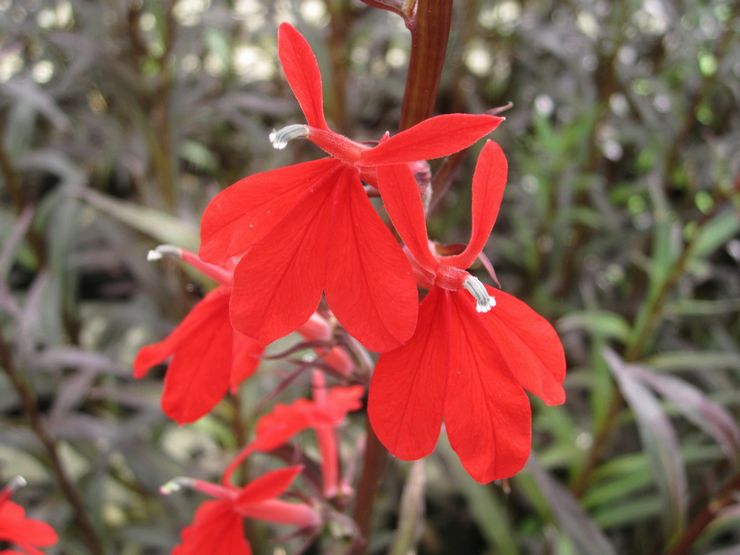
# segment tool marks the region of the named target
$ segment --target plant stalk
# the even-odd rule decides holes
[[[83,501],[63,466],[55,440],[51,437],[46,428],[39,410],[36,397],[28,383],[21,377],[17,370],[10,350],[4,338],[0,335],[0,364],[21,401],[24,413],[28,419],[32,430],[46,452],[50,462],[52,471],[60,489],[72,509],[75,521],[82,539],[92,554],[99,555],[104,553],[100,540],[85,508]]]
[[[452,10],[452,0],[418,0],[416,11],[412,21],[407,23],[411,33],[411,53],[401,112],[399,130],[407,129],[432,115],[435,104],[450,33]],[[351,552],[355,555],[365,555],[368,549],[372,526],[373,509],[379,483],[387,465],[388,453],[375,434],[368,419],[366,426],[367,436],[363,467],[357,492],[357,501],[353,515],[361,535],[361,541],[357,542]]]

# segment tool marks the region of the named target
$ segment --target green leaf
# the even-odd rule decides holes
[[[607,339],[614,339],[623,342],[627,339],[630,331],[630,327],[625,318],[618,314],[613,312],[597,310],[588,310],[572,312],[560,319],[557,324],[557,327],[561,333],[566,333],[573,330],[583,330],[594,336],[597,335]]]
[[[656,495],[652,495],[634,500],[629,500],[624,503],[608,507],[594,515],[594,520],[601,528],[610,528],[622,526],[660,515],[665,508],[662,499]]]
[[[446,460],[456,482],[467,502],[469,509],[492,552],[498,555],[517,555],[519,552],[515,538],[512,534],[513,526],[509,519],[504,506],[499,500],[492,488],[483,486],[471,479],[458,461],[448,442],[445,437],[445,441],[440,441],[439,452]]]
[[[164,212],[129,202],[120,200],[87,189],[80,193],[81,197],[91,205],[100,211],[112,216],[121,222],[154,239],[158,242],[172,244],[190,250],[197,250],[199,243],[199,234],[197,229]]]
[[[604,357],[616,379],[622,393],[635,416],[642,444],[650,460],[654,477],[657,483],[663,499],[663,505],[668,508],[665,523],[668,539],[678,536],[685,525],[688,508],[688,484],[684,464],[680,454],[680,448],[677,436],[669,418],[652,392],[642,384],[629,365],[626,365],[611,349],[604,349]]]
[[[591,519],[572,494],[558,482],[552,478],[546,470],[539,465],[534,456],[531,456],[526,468],[532,474],[544,496],[548,501],[552,509],[553,517],[558,523],[561,530],[568,535],[581,552],[605,555],[616,554],[616,550],[607,538]]]
[[[658,370],[678,371],[685,370],[694,370],[700,372],[705,371],[729,369],[740,370],[740,354],[736,352],[690,351],[668,351],[652,356],[644,361],[645,365]]]
[[[692,256],[699,257],[707,256],[726,243],[740,232],[740,219],[735,209],[731,207],[719,213],[706,224],[700,228],[693,242]]]

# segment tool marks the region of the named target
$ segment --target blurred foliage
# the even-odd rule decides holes
[[[493,134],[509,155],[511,175],[499,222],[487,249],[502,285],[557,323],[569,356],[568,404],[535,412],[534,453],[528,468],[504,487],[473,485],[445,446],[414,472],[401,505],[402,482],[413,466],[394,462],[385,477],[376,516],[375,554],[414,541],[412,516],[422,510],[413,489],[426,480],[426,506],[418,553],[658,553],[693,545],[693,553],[720,553],[740,543],[737,416],[740,412],[740,236],[740,48],[737,4],[729,0],[660,1],[458,0],[437,110],[479,112],[513,101],[506,123]],[[161,241],[196,247],[199,215],[209,197],[243,175],[318,155],[308,143],[275,152],[266,138],[272,127],[302,120],[276,63],[276,25],[283,20],[294,22],[305,32],[321,61],[328,115],[339,130],[359,139],[376,139],[397,123],[409,48],[408,34],[400,17],[350,0],[0,0],[0,278],[1,366],[12,366],[36,401],[40,422],[108,553],[166,553],[195,510],[197,497],[160,498],[157,487],[175,475],[214,478],[265,405],[259,399],[294,369],[284,362],[270,362],[239,394],[193,426],[177,428],[159,410],[160,376],[136,383],[130,377],[130,363],[139,346],[163,336],[203,291],[180,267],[147,264],[146,250]],[[28,424],[27,411],[5,374],[0,374],[0,482],[21,472],[32,484],[16,497],[63,533],[59,553],[84,553],[83,535],[53,470],[53,457]],[[465,156],[450,187],[437,181],[430,230],[438,238],[464,241],[468,228],[470,174],[475,156]],[[257,554],[291,540],[268,541],[257,525],[250,529]],[[303,377],[277,399],[309,391]],[[693,527],[708,511],[713,521],[693,537]],[[359,417],[347,432],[356,437],[363,428]]]

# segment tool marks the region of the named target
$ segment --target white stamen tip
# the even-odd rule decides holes
[[[187,477],[177,477],[162,485],[159,490],[161,495],[170,495],[185,489],[194,487],[194,479]]]
[[[181,249],[177,247],[170,245],[164,244],[158,246],[154,249],[148,251],[147,256],[147,261],[151,262],[161,260],[164,256],[168,256],[181,257]]]
[[[18,475],[10,479],[5,487],[12,492],[24,487],[27,485],[27,481],[23,476]]]
[[[463,283],[464,288],[471,294],[476,301],[476,311],[480,313],[486,313],[496,306],[496,301],[494,297],[488,294],[488,292],[482,282],[473,276],[468,276]]]
[[[309,136],[309,131],[308,126],[301,124],[292,124],[278,130],[274,129],[272,131],[269,135],[269,139],[273,147],[278,150],[284,149],[291,140],[306,138]]]

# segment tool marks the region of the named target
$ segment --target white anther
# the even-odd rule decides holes
[[[308,126],[301,124],[292,124],[278,130],[274,129],[272,131],[269,135],[269,139],[273,147],[278,150],[284,149],[290,141],[297,139],[306,139],[309,135],[309,130]]]
[[[482,282],[474,276],[467,276],[463,283],[463,286],[473,297],[476,301],[476,311],[480,313],[486,313],[496,306],[496,299],[489,294]]]
[[[23,476],[17,475],[9,480],[5,487],[12,492],[24,487],[27,485],[27,481]]]
[[[186,477],[178,477],[173,479],[161,486],[159,490],[161,495],[169,495],[180,491],[184,489],[189,489],[194,487],[195,482],[192,478]]]
[[[181,249],[177,247],[170,245],[165,244],[157,246],[155,249],[148,251],[147,256],[147,261],[151,262],[161,260],[165,256],[173,256],[179,258],[181,255]]]

